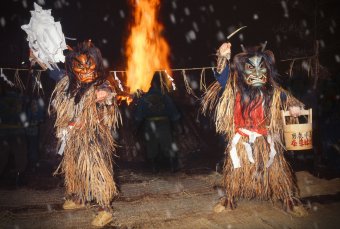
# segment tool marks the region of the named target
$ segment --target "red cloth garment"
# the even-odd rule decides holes
[[[245,110],[244,114],[242,114],[241,105],[241,95],[238,93],[236,96],[235,106],[234,113],[234,121],[235,127],[237,132],[243,136],[248,136],[238,129],[242,128],[258,133],[262,135],[267,135],[267,133],[264,110],[263,105],[263,100],[261,99],[259,103],[261,104],[257,106],[249,113],[248,109]]]

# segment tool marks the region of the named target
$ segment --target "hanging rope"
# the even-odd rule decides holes
[[[2,68],[0,69],[7,70],[22,71],[30,71],[30,69],[26,68]],[[40,71],[43,72],[47,70],[36,69],[38,70],[34,70],[36,71]]]
[[[180,68],[168,69],[172,72],[186,70],[184,71],[197,70],[211,69],[215,69],[217,67],[197,67],[193,68]],[[126,73],[128,71],[122,70],[112,70],[108,72],[122,72]],[[159,70],[154,70],[157,71],[167,71],[163,69],[157,69]]]
[[[7,77],[3,72],[3,68],[1,68],[0,73],[0,78],[4,78],[3,79],[9,86],[13,87],[14,85],[14,83],[10,81]]]
[[[182,73],[185,87],[188,94],[192,95],[196,98],[198,99],[198,98],[194,92],[192,88],[191,88],[186,75],[185,70],[182,70]]]
[[[20,90],[22,93],[25,89],[25,88],[24,84],[21,79],[19,74],[19,70],[17,70],[15,71],[14,80],[15,84]]]
[[[200,91],[206,92],[207,90],[205,75],[205,69],[202,69],[200,77]]]
[[[317,40],[315,43],[315,54],[310,56],[298,57],[281,60],[281,62],[283,62],[290,61],[289,68],[289,76],[292,76],[293,72],[293,68],[296,61],[303,61],[303,63],[302,64],[307,61],[306,66],[307,64],[307,75],[310,76],[310,75],[314,76],[314,80],[313,89],[317,88],[316,87],[319,76],[320,71],[319,52],[319,43]]]
[[[34,80],[33,92],[34,92],[36,88],[37,90],[38,95],[40,95],[40,91],[42,91],[43,96],[44,95],[43,86],[42,88],[41,79],[41,71],[37,71],[37,73],[35,76],[33,71],[32,76],[33,77],[35,81]]]
[[[206,91],[207,90],[205,74],[205,69],[210,69],[213,71],[216,67],[196,67],[192,68],[180,68],[168,69],[172,72],[181,71],[183,76],[185,87],[188,93],[196,98],[198,98],[193,90],[190,86],[190,84],[186,75],[186,71],[200,70],[200,90]],[[1,76],[6,82],[8,84],[12,86],[16,86],[24,91],[25,87],[20,77],[19,71],[31,71],[31,69],[25,68],[1,68]],[[37,73],[35,77],[33,73],[32,74],[35,81],[34,85],[33,90],[37,89],[39,94],[40,89],[44,94],[41,82],[41,73],[47,70],[39,70],[33,70]],[[127,71],[121,70],[112,70],[108,72],[114,76],[114,80],[118,82],[118,86],[121,91],[125,91],[124,90],[122,82],[116,73],[126,74]],[[14,78],[14,83],[9,80],[3,73],[3,70],[10,70],[15,71]],[[167,70],[161,69],[163,70],[156,70],[159,72],[165,72],[166,76],[171,83],[173,90],[176,90],[175,82],[173,77],[168,74]],[[164,91],[164,80],[161,79],[162,88]]]
[[[180,68],[168,69],[172,72],[186,70],[184,71],[197,70],[214,69],[217,67],[196,67],[194,68]],[[30,71],[30,69],[26,68],[13,68],[1,67],[1,69],[5,70],[22,71]],[[122,70],[111,70],[108,72],[112,73],[116,72],[117,73],[125,73],[128,71]],[[46,70],[41,69],[37,69],[33,71],[40,72],[45,72]],[[158,69],[160,70],[155,70],[158,71],[167,71],[163,69]],[[281,60],[284,61],[289,61],[287,60]]]
[[[168,79],[171,81],[173,91],[174,90],[176,90],[176,86],[174,82],[174,79],[168,74],[166,70],[163,71],[166,73]]]

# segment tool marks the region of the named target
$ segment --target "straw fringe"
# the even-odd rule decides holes
[[[109,206],[112,199],[118,192],[115,181],[113,179],[114,175],[113,170],[113,157],[115,154],[116,143],[112,136],[111,128],[114,132],[121,121],[121,117],[115,100],[112,106],[98,105],[95,101],[95,87],[93,86],[84,94],[79,103],[75,106],[74,98],[69,96],[67,92],[68,84],[68,77],[64,77],[57,85],[53,93],[49,111],[56,113],[56,120],[55,125],[57,132],[60,135],[63,129],[68,128],[67,142],[64,152],[64,156],[60,166],[60,172],[65,175],[66,194],[71,195],[75,195],[83,202],[89,202],[95,200],[100,206]],[[68,127],[70,122],[76,122],[77,126],[71,129]],[[59,169],[55,173],[59,173]]]
[[[269,168],[265,166],[269,159],[270,146],[263,136],[258,138],[253,145],[253,155],[255,162],[254,164],[249,162],[245,148],[242,143],[247,141],[247,137],[242,137],[237,146],[237,150],[241,163],[242,168],[234,169],[231,161],[228,156],[225,161],[223,181],[226,189],[227,197],[230,200],[236,201],[240,199],[250,199],[257,198],[255,199],[276,201],[281,200],[290,200],[292,203],[297,201],[296,197],[299,191],[296,184],[296,179],[293,175],[293,173],[289,165],[284,158],[283,149],[279,148],[272,164]],[[226,151],[226,152],[230,152],[230,145]]]
[[[209,87],[202,100],[201,112],[206,115],[213,114],[216,130],[219,133],[224,134],[229,142],[226,152],[227,155],[225,159],[223,180],[227,195],[227,202],[233,207],[233,201],[244,198],[249,199],[255,198],[274,201],[280,200],[287,204],[300,203],[296,197],[298,194],[298,188],[292,171],[283,154],[284,150],[283,141],[283,123],[281,115],[281,109],[287,110],[289,106],[304,106],[301,102],[296,99],[288,92],[278,86],[274,86],[274,92],[269,113],[266,120],[267,124],[268,132],[272,137],[277,152],[272,165],[268,168],[265,166],[269,159],[270,147],[264,136],[258,137],[253,145],[253,155],[255,160],[254,164],[250,164],[243,142],[247,142],[247,137],[242,137],[237,146],[238,155],[241,161],[241,168],[234,169],[229,154],[231,147],[230,141],[235,134],[234,119],[234,103],[236,96],[236,88],[234,84],[236,75],[231,75],[221,96],[221,87],[217,81]],[[282,92],[287,96],[283,102],[281,96]]]
[[[221,87],[219,83],[216,81],[208,87],[206,91],[204,92],[202,101],[201,102],[200,112],[204,115],[206,116],[210,116],[215,110],[216,106],[220,96],[219,92],[221,91]]]
[[[233,116],[234,100],[231,98],[235,98],[235,94],[232,80],[228,80],[226,87],[224,90],[222,95],[220,95],[221,89],[221,85],[217,82],[213,83],[207,90],[204,94],[201,105],[201,112],[205,115],[213,115],[217,133],[225,134],[228,138],[232,137],[234,128]],[[236,76],[231,76],[234,77]]]

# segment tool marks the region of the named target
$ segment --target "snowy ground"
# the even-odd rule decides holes
[[[258,201],[240,201],[236,210],[219,213],[214,213],[212,208],[222,193],[215,187],[219,185],[220,175],[212,171],[198,172],[179,172],[175,174],[167,173],[153,174],[145,172],[138,173],[127,170],[122,170],[118,177],[121,182],[121,195],[113,202],[114,214],[114,222],[105,228],[328,228],[337,228],[340,223],[340,178],[329,180],[317,178],[305,171],[298,172],[297,176],[302,199],[308,209],[309,215],[302,218],[296,218],[282,211],[279,207],[268,202]],[[80,210],[63,210],[61,206],[64,201],[63,197],[64,191],[62,187],[58,187],[59,178],[49,178],[54,180],[54,186],[47,189],[36,189],[27,187],[16,189],[0,188],[0,228],[91,228],[90,223],[96,212],[96,205]],[[47,178],[42,177],[40,182],[47,182]]]

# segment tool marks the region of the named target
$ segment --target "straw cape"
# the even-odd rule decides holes
[[[69,77],[65,76],[57,85],[51,97],[50,112],[55,113],[56,117],[55,125],[60,144],[64,144],[63,155],[63,159],[56,172],[62,172],[65,176],[66,195],[75,197],[82,203],[93,201],[97,202],[101,206],[108,207],[113,197],[117,195],[118,191],[114,180],[113,163],[113,157],[115,154],[116,143],[111,132],[116,130],[117,126],[121,121],[121,117],[114,96],[110,96],[110,101],[107,100],[101,104],[96,102],[95,86],[91,85],[82,96],[79,102],[75,104],[75,96],[71,96],[68,92],[69,82]]]
[[[236,145],[236,149],[240,163],[240,168],[234,168],[230,154],[232,146],[232,140],[236,133],[234,119],[234,110],[237,93],[239,93],[236,83],[237,73],[232,73],[228,80],[222,95],[220,94],[222,88],[218,82],[213,83],[203,96],[201,110],[204,115],[211,114],[213,115],[217,132],[224,135],[228,141],[228,145],[225,150],[226,155],[224,164],[223,175],[223,183],[226,193],[225,199],[221,204],[232,209],[236,207],[235,202],[240,199],[255,199],[276,201],[278,200],[282,201],[286,210],[292,209],[296,205],[300,203],[298,196],[298,189],[294,175],[289,165],[284,157],[283,134],[283,124],[280,109],[286,109],[290,106],[303,106],[303,104],[296,99],[288,92],[273,83],[273,92],[270,103],[270,108],[263,110],[268,112],[265,115],[266,128],[268,134],[259,136],[252,145],[252,152],[254,163],[250,162],[245,145],[243,144],[249,140],[247,136],[242,136]],[[266,166],[270,159],[270,154],[271,150],[268,141],[268,135],[272,138],[276,152],[274,159],[270,166]],[[287,96],[284,102],[281,97],[282,92]]]

